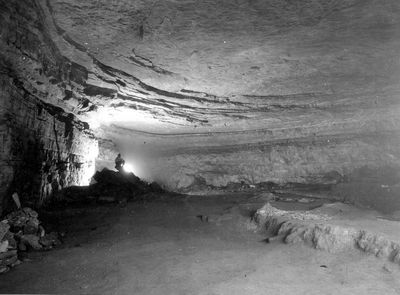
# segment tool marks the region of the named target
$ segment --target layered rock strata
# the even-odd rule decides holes
[[[83,185],[88,183],[95,170],[95,161],[98,151],[97,141],[87,129],[85,124],[77,120],[73,114],[66,113],[61,109],[45,103],[21,87],[16,78],[0,74],[0,99],[1,103],[0,112],[1,116],[0,127],[1,152],[0,157],[0,201],[2,205],[0,211],[10,209],[11,194],[16,192],[20,195],[22,203],[37,206],[42,205],[54,192],[71,185]]]
[[[199,1],[157,1],[76,1],[16,0],[10,1],[0,0],[0,64],[6,77],[16,78],[16,87],[26,91],[50,108],[56,106],[88,123],[98,136],[114,140],[115,147],[106,140],[99,165],[112,165],[113,152],[121,151],[143,171],[134,173],[158,181],[173,190],[204,192],[211,188],[222,188],[235,184],[257,185],[268,182],[326,183],[339,182],[363,165],[375,169],[389,165],[399,168],[400,110],[398,77],[400,70],[398,55],[399,47],[399,1],[305,1],[300,6],[291,1]]]
[[[318,249],[336,253],[347,250],[356,249],[372,254],[378,257],[385,258],[400,265],[400,241],[397,234],[399,227],[397,223],[364,216],[360,215],[360,211],[347,205],[341,204],[334,204],[324,205],[320,208],[309,211],[291,211],[279,210],[268,203],[257,211],[254,217],[255,222],[264,230],[269,234],[268,240],[281,239],[288,244],[304,243]]]
[[[159,135],[115,129],[109,136],[121,147],[127,161],[138,165],[138,170],[134,172],[143,177],[149,177],[173,190],[195,193],[211,193],[219,188],[224,188],[234,183],[249,186],[259,186],[264,183],[273,182],[279,184],[291,183],[332,185],[354,180],[350,177],[357,169],[365,167],[383,174],[386,168],[378,170],[383,167],[392,167],[393,182],[399,182],[397,171],[399,166],[398,133],[394,131],[388,132],[377,132],[351,133],[349,129],[340,134],[333,130],[326,130],[326,135],[318,134],[300,135],[289,138],[290,128],[278,135],[267,131],[222,133]],[[380,184],[385,184],[381,176],[376,182]]]

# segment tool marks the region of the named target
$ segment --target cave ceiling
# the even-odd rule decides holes
[[[400,2],[396,0],[306,0],[302,1],[282,0],[105,0],[37,0],[48,36],[63,58],[69,61],[73,78],[54,85],[45,82],[35,87],[40,91],[54,92],[59,101],[58,105],[75,113],[94,128],[117,127],[157,133],[202,132],[220,132],[286,128],[290,126],[332,125],[354,120],[360,122],[394,116],[398,108],[400,68]],[[30,74],[31,79],[41,79]]]

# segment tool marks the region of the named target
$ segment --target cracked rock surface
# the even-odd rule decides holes
[[[398,234],[399,226],[398,222],[386,219],[375,212],[371,211],[363,211],[354,207],[340,203],[325,204],[318,208],[308,211],[288,211],[277,209],[268,203],[257,211],[254,218],[257,224],[267,232],[272,237],[277,237],[282,238],[285,243],[289,244],[304,243],[317,249],[332,252],[338,252],[351,249],[357,249],[379,257],[385,258],[395,263],[400,264],[400,240]]]

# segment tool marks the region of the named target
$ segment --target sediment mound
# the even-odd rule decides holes
[[[132,173],[118,172],[105,168],[101,171],[98,171],[94,174],[92,184],[88,186],[83,186],[79,187],[75,186],[64,189],[59,195],[56,202],[69,203],[104,202],[102,203],[115,202],[122,202],[146,199],[151,199],[157,193],[165,192],[161,187],[161,186],[154,182],[149,184],[149,183],[143,181]]]

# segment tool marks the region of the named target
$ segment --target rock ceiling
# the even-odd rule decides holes
[[[156,0],[0,0],[0,101],[6,99],[15,114],[23,108],[24,100],[35,104],[57,118],[67,118],[68,124],[99,138],[100,155],[83,154],[92,162],[96,159],[112,166],[116,151],[121,152],[129,163],[135,163],[137,175],[158,181],[173,190],[200,192],[235,184],[286,183],[331,183],[330,174],[339,182],[363,166],[379,168],[400,164],[400,1],[396,0]],[[31,128],[29,116],[20,117],[24,128]],[[29,115],[42,127],[40,118],[33,108]],[[10,130],[13,122],[0,119]],[[38,138],[53,145],[51,138]]]
[[[355,120],[362,126],[371,119],[377,121],[397,116],[400,72],[400,2],[396,0],[208,0],[173,0],[169,1],[131,0],[37,0],[33,6],[41,12],[46,32],[63,58],[69,61],[71,78],[67,83],[59,83],[54,95],[65,97],[59,105],[72,111],[91,123],[92,127],[112,124],[126,128],[159,133],[190,132],[220,132],[282,128],[320,124],[332,125]],[[43,88],[51,92],[51,84],[42,81]],[[31,79],[41,79],[30,74]]]

